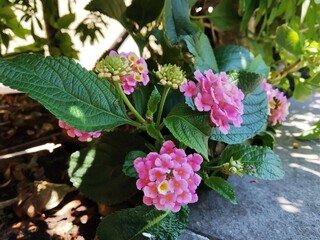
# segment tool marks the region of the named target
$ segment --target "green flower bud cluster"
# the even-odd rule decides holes
[[[164,86],[168,86],[173,89],[179,89],[177,88],[187,82],[187,79],[185,78],[185,74],[183,70],[179,67],[175,65],[169,64],[165,64],[167,65],[163,65],[159,71],[155,73],[160,80],[160,84]]]
[[[242,164],[241,159],[237,160],[234,160],[233,157],[231,157],[230,162],[223,164],[220,170],[223,173],[229,175],[233,174],[237,174],[239,176],[243,176],[243,162]]]
[[[116,81],[120,80],[120,77],[128,75],[132,73],[132,69],[131,69],[129,61],[124,57],[122,56],[112,55],[106,57],[102,60],[97,63],[95,67],[95,70],[100,78],[108,78],[113,80]]]

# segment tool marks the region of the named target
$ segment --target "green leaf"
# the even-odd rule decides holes
[[[270,67],[266,65],[266,64],[263,59],[261,55],[259,55],[254,58],[254,60],[253,58],[250,64],[245,71],[252,72],[260,74],[266,78],[268,78],[269,73],[270,71]]]
[[[227,146],[221,155],[221,161],[228,161],[232,156],[234,160],[235,159],[241,159],[241,161],[244,165],[244,169],[254,167],[254,171],[247,170],[246,173],[248,174],[264,180],[278,180],[283,178],[284,174],[281,161],[279,157],[268,147],[255,146],[249,145],[237,145],[231,145]]]
[[[276,33],[276,38],[275,40],[277,44],[285,50],[294,55],[298,55],[302,54],[302,43],[301,41],[298,33],[288,26],[287,25],[283,25],[279,27],[278,26]]]
[[[0,35],[0,43],[3,43],[6,48],[7,48],[9,47],[10,37],[8,34],[1,32]]]
[[[0,10],[0,14],[1,24],[8,27],[14,34],[20,38],[23,38],[23,40],[28,32],[30,31],[24,28],[23,27],[17,19],[17,16],[16,16],[14,11],[9,7],[1,7]]]
[[[229,80],[236,84],[242,91],[245,95],[247,95],[254,91],[261,83],[263,78],[262,76],[256,73],[239,70],[234,70],[236,71],[229,71],[227,75]]]
[[[222,46],[224,47],[215,48],[214,50],[214,54],[217,62],[218,68],[220,71],[241,70],[245,70],[250,64],[252,60],[252,57],[250,52],[245,48],[240,46],[232,45]]]
[[[137,150],[146,150],[144,144],[145,140],[137,135],[120,132],[113,132],[104,137],[96,146],[78,151],[72,154],[70,160],[68,172],[71,181],[75,187],[76,187],[87,196],[97,202],[103,202],[109,205],[117,204],[129,199],[131,197],[138,191],[135,184],[135,179],[129,177],[124,174],[122,170],[125,158],[130,151]]]
[[[57,24],[59,28],[68,28],[70,24],[74,21],[75,21],[75,14],[67,14],[61,17],[57,20]]]
[[[146,156],[146,153],[142,151],[137,151],[137,150],[135,151],[130,151],[125,157],[125,162],[124,162],[122,170],[125,175],[130,177],[137,178],[138,178],[138,174],[134,167],[134,160],[140,157],[143,158]]]
[[[317,88],[319,91],[320,87],[320,72],[316,72],[312,77],[306,80],[305,84],[309,85],[313,88]]]
[[[187,46],[188,51],[194,55],[195,59],[195,63],[194,67],[202,71],[204,70],[211,69],[216,72],[218,72],[218,69],[215,57],[213,53],[212,48],[209,41],[207,37],[204,33],[199,32],[197,28],[195,28],[190,20],[189,15],[189,8],[188,1],[182,0],[168,0],[165,4],[164,19],[165,35],[169,45],[179,45],[183,44]]]
[[[231,203],[236,204],[236,201],[235,192],[232,186],[224,179],[220,177],[214,176],[208,177],[210,178],[205,179],[204,183],[210,188],[216,192],[224,197],[231,202]]]
[[[109,17],[113,18],[121,22],[123,21],[124,15],[127,9],[125,4],[123,0],[92,0],[85,8],[86,10],[93,11],[97,11],[108,16]]]
[[[13,18],[16,18],[16,16],[14,12],[11,8],[12,7],[6,6],[8,7],[1,7],[0,10],[0,18],[3,18],[5,20]]]
[[[230,124],[231,127],[227,135],[221,133],[219,129],[214,129],[210,138],[217,141],[224,142],[230,144],[235,144],[240,143],[250,138],[251,138],[257,134],[265,127],[267,119],[268,105],[268,101],[267,96],[265,92],[259,85],[251,94],[247,95],[243,101],[244,107],[244,114],[242,115],[243,121],[241,127],[237,128]]]
[[[131,95],[134,101],[134,105],[139,114],[143,116],[146,115],[149,98],[153,90],[153,88],[151,84],[146,85],[148,86],[141,86],[132,93]]]
[[[308,129],[304,131],[303,131],[301,135],[297,137],[297,139],[302,140],[312,140],[319,139],[320,137],[320,121],[319,121],[316,123]]]
[[[147,108],[147,113],[146,115],[152,118],[154,113],[157,111],[158,107],[158,105],[161,99],[161,95],[155,85],[153,90],[148,101]]]
[[[103,219],[98,227],[97,232],[98,238],[101,240],[115,240],[113,239],[122,240],[144,240],[148,238],[145,236],[152,236],[151,240],[175,240],[179,238],[180,233],[185,227],[187,223],[189,211],[188,207],[183,207],[177,214],[170,211],[159,211],[152,207],[143,205],[134,208],[122,210],[108,216]]]
[[[62,57],[45,57],[38,55],[22,55],[15,58],[7,59],[0,59],[0,80],[3,84],[26,93],[32,98],[36,100],[42,104],[59,119],[63,120],[69,125],[84,131],[108,130],[123,124],[127,124],[131,122],[126,113],[123,104],[111,83],[100,79],[93,73],[88,71],[72,60]]]
[[[212,12],[207,16],[213,25],[220,31],[227,31],[231,30],[240,23],[241,19],[239,15],[238,14],[238,8],[237,4],[235,4],[233,0],[224,0],[219,2],[219,4],[215,7],[214,7]]]
[[[195,58],[194,68],[203,71],[210,69],[211,69],[215,72],[218,72],[218,68],[217,64],[212,48],[208,39],[206,35],[202,33],[201,34],[197,34],[192,36],[188,35],[183,37],[183,39],[185,42],[189,51],[189,52],[193,54]]]
[[[275,142],[275,138],[273,134],[271,132],[267,131],[264,131],[255,136],[254,141],[255,142],[259,143],[255,145],[260,145],[270,147],[268,148],[273,149]]]
[[[312,95],[314,88],[310,88],[306,83],[308,82],[304,82],[304,80],[304,79],[295,79],[295,87],[293,93],[294,100],[295,99],[299,101],[304,101],[310,97]]]
[[[211,127],[209,121],[209,117],[207,113],[204,113],[193,111],[187,106],[183,104],[177,104],[172,110],[169,114],[164,120],[165,125],[173,135],[178,140],[199,153],[206,159],[208,159],[208,141],[211,131]]]
[[[133,0],[131,5],[127,8],[127,11],[126,16],[132,20],[134,20],[139,26],[139,30],[147,24],[153,21],[159,16],[163,9],[165,0],[156,0],[158,1],[150,0]]]
[[[164,142],[164,139],[161,133],[156,127],[154,122],[151,122],[147,124],[146,127],[147,132],[149,135],[150,136],[160,142]]]
[[[242,19],[241,26],[240,28],[242,32],[247,32],[248,30],[249,22],[254,13],[255,9],[259,6],[259,1],[251,0],[241,0],[241,9],[243,13]]]
[[[182,0],[165,0],[164,19],[164,28],[165,34],[170,45],[177,45],[181,43],[181,37],[188,35],[193,35],[197,34],[197,30],[192,24],[189,17],[189,10],[188,1]]]

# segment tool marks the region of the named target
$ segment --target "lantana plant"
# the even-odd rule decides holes
[[[205,35],[189,21],[187,0],[170,1],[159,1],[160,6],[146,19],[136,19],[132,13],[139,1],[134,1],[128,8],[119,1],[110,1],[118,8],[102,9],[104,13],[120,21],[137,42],[141,53],[111,51],[97,62],[93,71],[86,70],[73,60],[63,57],[46,57],[30,54],[0,60],[0,81],[6,85],[24,92],[41,103],[58,118],[60,127],[65,129],[69,137],[76,137],[80,141],[89,142],[88,147],[73,153],[70,159],[68,172],[73,185],[90,198],[101,203],[112,205],[129,202],[131,207],[106,216],[100,223],[97,233],[99,239],[144,239],[147,235],[155,239],[178,239],[188,220],[189,205],[198,201],[198,186],[202,185],[220,194],[235,205],[236,199],[234,190],[227,180],[233,173],[240,177],[246,174],[265,180],[280,180],[284,174],[279,157],[274,153],[271,146],[254,140],[261,137],[269,125],[274,125],[284,120],[288,109],[288,103],[284,95],[267,83],[268,69],[260,56],[255,57],[246,49],[239,46],[229,45],[213,49]],[[161,53],[150,46],[151,36],[156,38]],[[98,1],[92,1],[87,7],[98,11]],[[145,1],[145,5],[152,5],[154,1]],[[148,25],[147,33],[141,29]],[[121,13],[113,11],[123,9]]]

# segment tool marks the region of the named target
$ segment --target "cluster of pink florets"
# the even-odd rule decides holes
[[[115,51],[111,51],[109,55],[114,55],[118,56],[119,55],[124,57],[128,60],[133,73],[129,75],[120,77],[121,83],[124,93],[128,95],[132,93],[140,84],[146,85],[149,81],[148,70],[147,65],[144,59],[139,57],[134,53],[133,52],[125,53],[123,52],[119,54]]]
[[[143,202],[147,205],[154,205],[159,210],[167,209],[177,213],[181,208],[181,206],[198,201],[198,197],[195,191],[201,181],[201,177],[197,174],[195,172],[199,170],[203,159],[198,153],[187,155],[183,149],[176,148],[172,141],[166,141],[160,150],[160,153],[152,152],[148,154],[145,158],[138,158],[134,161],[134,165],[139,177],[136,184],[138,189],[144,192]]]
[[[265,79],[262,83],[262,87],[266,92],[268,99],[269,111],[268,113],[269,117],[269,121],[272,126],[277,125],[275,124],[280,123],[285,120],[287,115],[288,115],[288,110],[290,103],[289,104],[286,96],[285,96],[283,92],[279,91],[279,89],[275,88],[273,88],[271,84],[267,83]]]
[[[180,91],[183,92],[185,97],[192,97],[194,101],[195,106],[198,111],[211,111],[210,115],[210,119],[213,125],[218,128],[222,133],[227,134],[230,128],[229,122],[232,122],[235,127],[240,127],[242,122],[243,106],[242,100],[244,99],[244,94],[236,85],[229,81],[225,72],[222,72],[218,75],[213,74],[212,70],[208,70],[204,72],[205,76],[198,70],[194,72],[195,79],[199,82],[198,87],[192,80],[180,87]]]
[[[60,120],[59,121],[59,126],[62,128],[67,130],[67,132],[68,136],[73,137],[71,138],[77,137],[79,141],[83,142],[87,142],[92,140],[92,138],[96,138],[100,137],[101,133],[101,131],[90,132],[86,132],[79,130],[75,129],[72,127],[66,124],[64,121]]]

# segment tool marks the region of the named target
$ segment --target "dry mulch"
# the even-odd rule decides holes
[[[0,235],[2,240],[22,239],[29,240],[43,240],[52,239],[57,240],[88,239],[94,239],[96,228],[101,218],[97,205],[78,192],[70,183],[67,172],[68,159],[71,153],[84,146],[68,138],[58,126],[58,120],[41,105],[24,94],[13,94],[11,95],[0,95],[0,213]],[[42,146],[47,143],[58,148],[52,151],[42,150],[31,153],[25,153],[26,149]],[[7,155],[13,153],[13,158]]]

